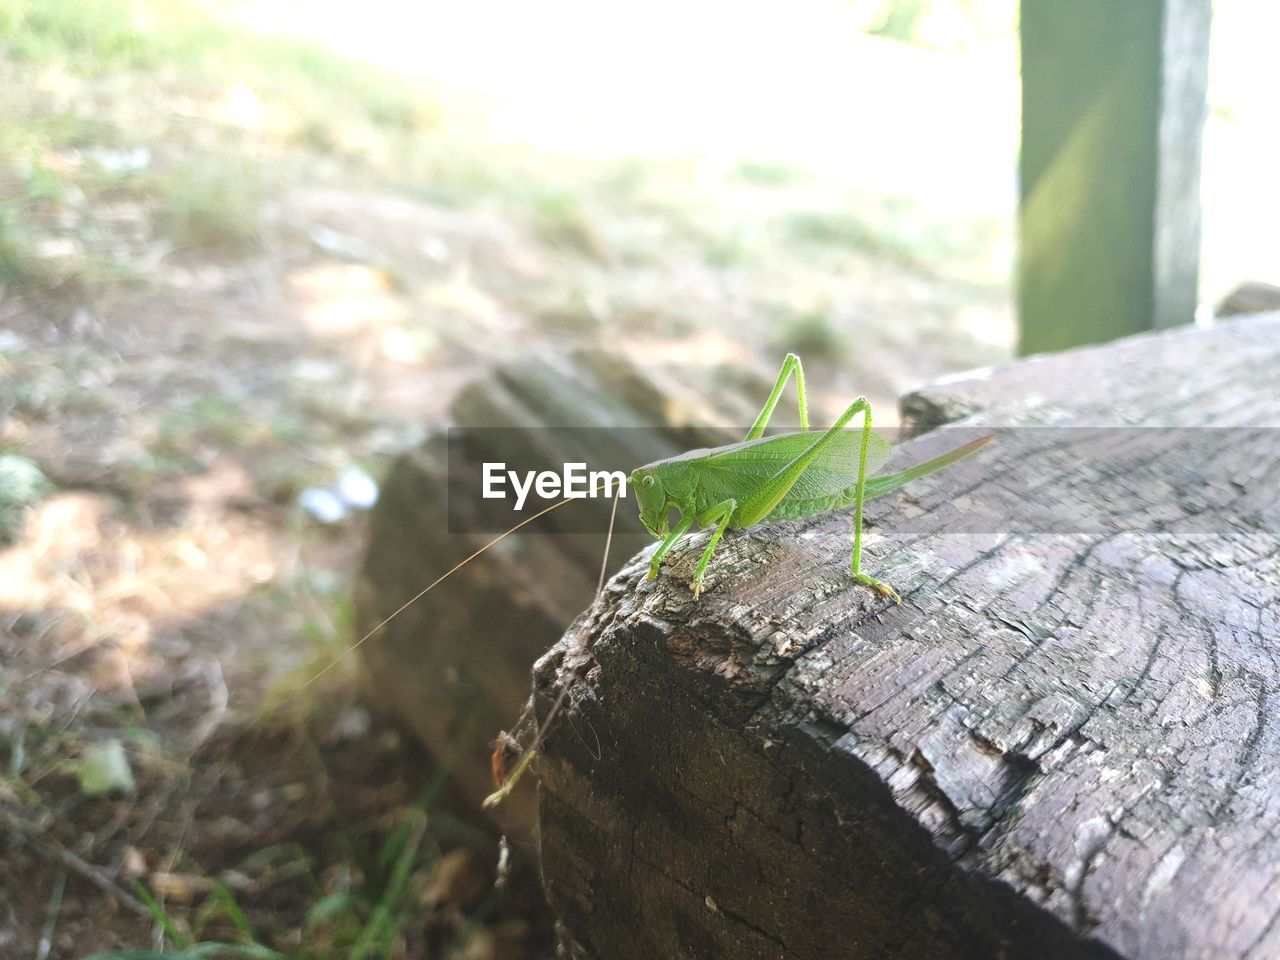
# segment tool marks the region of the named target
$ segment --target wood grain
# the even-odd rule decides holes
[[[1199,497],[1192,477],[1164,503],[1162,532],[1126,528],[1115,498],[1142,498],[1145,487],[1097,484],[1072,490],[1084,503],[1118,516],[1115,528],[1084,534],[949,533],[948,511],[962,484],[1007,483],[1043,468],[1054,448],[1010,443],[991,447],[977,474],[942,473],[870,506],[866,568],[903,592],[899,608],[848,582],[849,518],[842,514],[761,526],[724,538],[700,603],[686,586],[702,540],[694,539],[657,581],[643,581],[644,553],[626,567],[537,667],[538,705],[544,714],[566,684],[573,707],[568,722],[555,725],[539,764],[543,871],[568,956],[599,958],[937,958],[981,957],[1270,958],[1280,956],[1280,564],[1273,528],[1180,533],[1180,523],[1232,508]],[[1280,317],[1150,336],[1028,363],[905,398],[902,411],[917,424],[1280,426]],[[933,441],[927,434],[904,444],[904,463]],[[906,509],[914,517],[907,533],[894,520]],[[1150,517],[1154,505],[1136,501],[1133,515]]]

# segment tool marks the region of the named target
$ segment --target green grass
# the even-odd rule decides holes
[[[0,284],[20,287],[35,283],[51,284],[59,279],[58,264],[38,254],[40,241],[45,234],[38,227],[46,211],[63,199],[68,186],[65,179],[51,171],[42,161],[40,123],[32,123],[32,130],[23,123],[28,119],[20,113],[0,127],[0,214]]]
[[[341,889],[315,897],[300,928],[301,942],[291,945],[272,942],[271,935],[255,927],[247,911],[223,883],[213,882],[207,897],[188,921],[172,914],[140,883],[132,891],[148,908],[156,925],[172,945],[162,949],[125,950],[94,954],[87,960],[213,960],[217,958],[244,958],[248,960],[388,960],[395,957],[406,927],[422,914],[413,894],[440,861],[440,830],[451,831],[454,821],[442,813],[440,829],[434,828],[435,816],[430,809],[447,772],[424,792],[420,806],[408,809],[380,843],[371,846],[357,837],[351,841],[351,867],[362,880],[357,889]],[[494,894],[474,909],[473,920],[487,915],[497,904],[499,894]],[[454,948],[461,946],[468,928],[464,926]],[[259,860],[274,852],[268,848],[255,856]]]
[[[87,960],[211,960],[237,956],[247,960],[389,960],[398,955],[410,924],[423,922],[419,893],[439,866],[443,843],[460,836],[463,842],[489,842],[489,836],[475,836],[475,829],[432,808],[449,775],[449,767],[444,767],[422,793],[416,805],[402,810],[396,823],[380,841],[365,835],[347,837],[348,870],[359,882],[325,892],[304,851],[283,847],[265,847],[243,863],[251,873],[281,858],[301,866],[315,895],[293,937],[267,931],[252,923],[251,913],[222,882],[212,882],[206,897],[196,909],[181,916],[171,913],[141,882],[132,888],[169,944],[161,949],[100,952]],[[500,904],[500,892],[495,891],[471,910],[470,919],[459,928],[451,950],[464,947],[469,933]]]
[[[927,14],[930,5],[928,0],[893,0],[893,2],[883,4],[883,9],[878,19],[868,31],[872,34],[906,42],[915,42],[922,22]]]
[[[35,463],[26,458],[0,450],[0,545],[9,544],[15,539],[28,510],[40,501],[51,489],[51,485]]]
[[[163,59],[180,57],[194,49],[199,18],[187,8],[159,3],[138,4],[115,0],[49,3],[42,0],[5,0],[0,6],[0,29],[8,55],[17,60],[44,64],[74,61],[98,70],[155,66]]]
[[[372,123],[407,129],[429,128],[439,122],[439,107],[396,76],[365,64],[355,62],[315,44],[287,38],[260,36],[221,22],[196,3],[163,0],[0,0],[0,49],[19,62],[64,67],[81,74],[98,75],[123,71],[157,71],[180,64],[184,72],[223,83],[229,78],[270,89],[287,90],[301,86],[316,91],[333,111],[355,108]]]
[[[879,0],[860,0],[859,5],[867,33],[910,44],[937,49],[964,49],[997,36],[1006,36],[1016,29],[1018,4],[1012,0]]]
[[[824,362],[837,363],[844,354],[844,343],[840,333],[832,319],[829,307],[824,305],[801,311],[781,309],[772,326],[769,344],[772,351],[776,353],[796,352],[804,356],[819,358]]]
[[[32,282],[36,277],[35,269],[30,252],[32,244],[29,228],[22,215],[21,205],[7,200],[0,200],[0,286],[21,286]]]
[[[0,84],[6,88],[6,122],[0,126],[0,286],[46,292],[73,282],[85,289],[105,288],[138,277],[128,265],[146,260],[135,238],[122,245],[116,210],[142,202],[152,221],[152,234],[182,249],[236,255],[253,251],[263,239],[259,211],[275,185],[294,167],[313,167],[316,153],[367,167],[377,157],[387,165],[418,148],[408,141],[432,138],[440,123],[439,103],[397,76],[304,41],[259,35],[221,22],[198,0],[0,0]],[[151,147],[153,159],[146,169],[123,174],[104,169],[94,160],[97,149]],[[262,128],[241,128],[218,112],[232,91],[247,92],[264,117]]]
[[[548,245],[575,252],[599,260],[608,259],[608,251],[600,232],[585,211],[581,202],[571,195],[563,192],[549,192],[535,198],[532,209],[534,229],[538,236]]]
[[[729,173],[731,179],[754,186],[764,188],[778,188],[792,185],[803,180],[805,176],[792,166],[780,163],[761,161],[743,161],[735,166]]]
[[[874,227],[861,215],[847,210],[811,209],[789,212],[783,216],[779,225],[783,236],[788,242],[811,248],[859,252],[883,257],[905,263],[914,262],[915,256],[910,246],[902,243],[886,232]]]
[[[158,455],[180,459],[202,443],[235,448],[248,443],[255,428],[255,420],[244,406],[233,399],[217,394],[208,394],[196,398],[189,404],[168,411],[160,417],[156,439],[152,445],[152,452]]]
[[[294,841],[260,848],[239,860],[230,871],[208,872],[196,862],[179,861],[179,870],[205,879],[208,892],[179,907],[166,906],[160,894],[138,881],[127,890],[146,907],[156,930],[163,937],[162,948],[107,951],[94,954],[92,960],[208,960],[228,958],[251,960],[386,960],[399,956],[405,942],[420,943],[431,910],[420,897],[438,877],[445,851],[465,847],[490,854],[493,838],[436,807],[450,777],[456,757],[443,759],[430,780],[374,826],[343,827],[341,819],[334,822],[332,842],[310,849]],[[52,858],[63,845],[50,829],[58,800],[42,796],[26,779],[40,780],[57,767],[69,772],[70,758],[84,749],[75,731],[19,728],[7,735],[0,731],[0,785],[12,803],[0,811],[0,830]],[[473,929],[501,904],[503,894],[495,889],[462,908],[466,911],[453,922],[452,949],[461,949]],[[275,877],[269,888],[238,897],[228,886],[229,877]]]
[[[443,105],[405,79],[302,40],[259,35],[216,19],[213,6],[190,0],[0,0],[0,79],[19,92],[0,138],[0,169],[29,171],[21,183],[12,184],[0,173],[0,213],[0,283],[32,288],[54,288],[69,278],[109,285],[128,275],[122,264],[149,262],[141,251],[103,242],[114,227],[109,215],[116,202],[142,199],[152,220],[151,235],[180,249],[235,256],[253,252],[264,241],[260,210],[276,188],[300,173],[316,179],[319,158],[348,184],[391,186],[437,202],[473,210],[478,205],[526,225],[540,244],[611,266],[658,265],[678,257],[696,257],[715,269],[734,270],[769,262],[806,261],[855,253],[915,267],[933,259],[932,238],[905,234],[900,225],[921,219],[853,200],[830,207],[812,205],[816,180],[799,169],[766,160],[745,160],[711,178],[699,163],[626,158],[603,163],[470,139],[443,122]],[[153,146],[153,166],[130,177],[108,176],[87,166],[51,174],[42,163],[46,154],[104,146]],[[83,254],[55,259],[37,255],[54,241],[67,242],[68,227],[50,235],[51,215],[78,193],[84,201],[70,239],[84,246]],[[232,92],[248,93],[264,118],[262,130],[242,129],[217,112]],[[85,102],[70,110],[40,89],[45,76],[56,76],[62,90],[81,84]],[[658,217],[667,224],[664,233],[629,232],[625,224]],[[884,3],[884,17],[916,16],[911,3]],[[125,99],[145,107],[145,121],[116,108]],[[102,94],[104,76],[121,89]],[[177,119],[177,107],[195,114]]]
[[[260,172],[250,164],[227,159],[220,163],[205,163],[202,168],[177,171],[157,181],[152,188],[156,224],[166,237],[184,248],[193,248],[216,252],[244,252],[257,246],[261,239],[260,209],[266,197],[266,190]]]

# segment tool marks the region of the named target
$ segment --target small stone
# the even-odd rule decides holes
[[[152,889],[157,896],[179,903],[190,903],[211,891],[213,887],[213,881],[207,877],[192,874],[157,871],[151,875],[149,882]]]
[[[90,797],[105,796],[115,793],[133,793],[136,786],[123,744],[119,740],[113,739],[88,747],[73,768],[80,785],[81,792]]]
[[[148,867],[145,857],[142,852],[135,847],[131,845],[125,848],[122,859],[121,869],[123,874],[131,879],[138,879],[146,875]]]

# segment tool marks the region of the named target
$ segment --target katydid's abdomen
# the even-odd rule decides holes
[[[988,436],[972,441],[942,455],[895,473],[866,478],[862,499],[869,500],[901,489],[906,483],[946,467],[975,453],[992,439]],[[844,489],[833,494],[808,497],[794,495],[795,487],[766,519],[772,521],[795,519],[856,505],[857,496],[856,483],[846,485]],[[869,456],[868,469],[872,469]]]
[[[689,463],[696,469],[699,501],[710,505],[731,498],[741,501],[757,487],[766,482],[811,445],[818,435],[811,432],[786,434],[733,445],[710,453]],[[793,518],[851,505],[853,479],[858,473],[861,437],[857,430],[838,435],[821,450],[766,519],[771,520]],[[872,433],[868,441],[867,471],[876,470],[888,460],[892,447],[882,438]],[[736,517],[729,522],[734,529],[740,526]]]

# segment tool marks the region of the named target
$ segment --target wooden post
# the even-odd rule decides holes
[[[1191,323],[1196,305],[1200,229],[1199,178],[1202,130],[1205,117],[1211,0],[1021,0],[1022,122],[1019,277],[1020,351],[1023,355],[1110,340],[1130,333]]]

